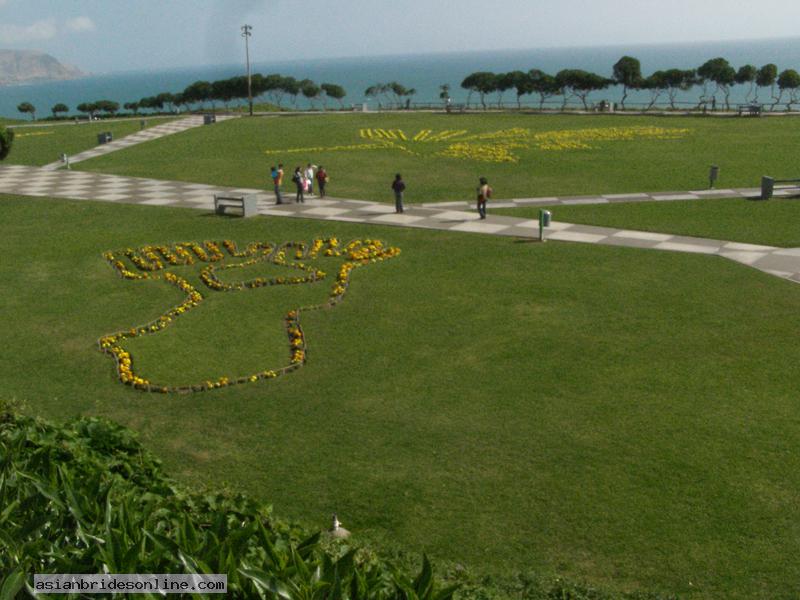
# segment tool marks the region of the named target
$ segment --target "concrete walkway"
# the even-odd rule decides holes
[[[616,194],[585,196],[542,197],[493,201],[490,205],[495,208],[511,208],[537,206],[558,206],[606,204],[638,202],[655,202],[697,200],[712,198],[760,198],[761,188],[733,188],[729,189],[714,189],[691,191],[640,193]],[[473,208],[472,204],[465,201],[426,203],[421,205],[427,208],[456,209]],[[773,196],[781,197],[798,194],[796,186],[786,189],[776,186]]]
[[[70,165],[86,160],[100,156],[138,144],[185,131],[204,124],[203,115],[184,118],[154,126],[105,144],[99,145],[91,149],[69,157]],[[58,170],[65,165],[60,161],[42,166],[43,170]],[[239,117],[230,115],[217,115],[217,121],[221,121]]]
[[[259,213],[266,216],[286,218],[304,218],[496,235],[530,239],[538,239],[538,221],[490,214],[486,220],[479,220],[475,211],[455,210],[458,205],[451,203],[422,206],[409,206],[404,214],[396,214],[392,205],[373,202],[330,198],[323,199],[309,198],[305,204],[290,204],[275,205],[274,195],[257,189],[236,188],[65,170],[46,170],[35,167],[12,165],[0,167],[0,193],[85,200],[94,200],[132,204],[193,208],[208,211],[213,209],[213,194],[257,194],[259,202]],[[720,256],[794,282],[800,282],[800,248],[790,249],[675,235],[553,222],[545,237],[550,240],[702,254]],[[658,199],[659,194],[625,195],[628,201]],[[490,208],[499,206],[499,202],[490,204]],[[728,195],[729,189],[717,193]],[[287,192],[286,200],[294,196]]]

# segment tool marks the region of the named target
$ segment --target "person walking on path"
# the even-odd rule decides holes
[[[277,169],[273,166],[271,169],[271,176],[273,180],[274,186],[274,190],[276,198],[276,204],[281,204],[283,203],[281,191],[281,184],[282,186],[284,172],[283,171],[283,163],[279,164]]]
[[[329,179],[327,173],[322,165],[320,165],[316,173],[316,176],[320,198],[325,198],[325,186]]]
[[[493,189],[488,184],[488,180],[484,177],[479,178],[479,186],[477,190],[477,209],[481,219],[486,219],[486,201],[491,198]]]
[[[301,171],[301,167],[297,166],[295,170],[293,175],[292,180],[296,185],[296,196],[295,203],[304,203],[304,191],[305,177]]]
[[[305,170],[305,177],[308,183],[307,186],[307,190],[309,195],[313,195],[313,185],[315,174],[315,170],[316,166],[309,163],[308,164]]]
[[[395,198],[395,203],[396,213],[404,213],[403,199],[404,193],[406,186],[402,178],[401,174],[397,173],[391,187],[394,192]]]

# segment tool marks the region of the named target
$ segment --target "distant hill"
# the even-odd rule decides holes
[[[75,67],[60,63],[55,57],[40,51],[18,50],[0,50],[0,84],[5,85],[37,82],[41,81],[74,79],[87,75]]]

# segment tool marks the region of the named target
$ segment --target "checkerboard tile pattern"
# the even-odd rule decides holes
[[[458,204],[452,202],[437,208],[409,206],[403,214],[397,214],[390,205],[356,200],[308,197],[305,204],[286,203],[276,206],[274,194],[256,189],[219,187],[210,185],[118,176],[86,172],[62,170],[55,171],[34,167],[11,165],[0,167],[0,193],[47,197],[94,200],[113,202],[212,210],[214,194],[256,194],[259,201],[259,214],[269,217],[291,217],[442,230],[538,239],[538,221],[491,214],[486,220],[479,220],[475,211],[457,210]],[[553,222],[546,232],[546,240],[619,246],[720,256],[785,279],[800,283],[800,248],[790,249],[668,234]]]
[[[86,160],[100,156],[138,144],[185,131],[204,124],[203,116],[194,115],[192,116],[149,128],[108,143],[99,145],[87,151],[69,157],[70,165]],[[44,170],[57,170],[65,165],[59,161],[43,166]],[[238,117],[231,115],[217,115],[217,122]]]

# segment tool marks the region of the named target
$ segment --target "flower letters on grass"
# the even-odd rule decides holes
[[[518,149],[536,149],[544,151],[586,150],[595,149],[598,142],[611,142],[641,139],[674,140],[683,138],[690,133],[690,129],[643,126],[628,127],[592,128],[535,132],[525,128],[514,128],[469,135],[468,130],[441,130],[423,129],[413,134],[400,129],[366,128],[359,129],[359,137],[367,143],[331,146],[322,146],[264,151],[270,155],[298,153],[302,154],[328,152],[376,150],[384,149],[398,151],[420,157],[428,155],[495,163],[519,163],[519,157],[514,151]]]
[[[318,238],[307,244],[303,242],[287,242],[278,246],[268,242],[253,242],[240,250],[233,241],[184,242],[167,245],[151,245],[106,253],[102,255],[122,278],[129,280],[163,280],[185,294],[183,301],[151,322],[103,336],[98,341],[99,349],[115,360],[119,381],[136,389],[161,393],[185,393],[208,390],[274,378],[299,368],[306,363],[306,338],[299,318],[303,311],[336,307],[349,288],[351,270],[398,256],[400,248],[384,246],[381,241],[369,239],[355,240],[343,245],[335,238]],[[240,377],[221,377],[197,382],[191,385],[173,385],[168,382],[153,382],[137,371],[133,356],[125,347],[125,341],[141,336],[155,334],[170,326],[175,320],[201,304],[209,293],[249,290],[267,286],[309,284],[324,280],[328,275],[313,263],[318,259],[332,257],[343,259],[324,303],[291,309],[284,317],[288,349],[288,364],[277,368],[268,368]],[[288,269],[286,276],[258,277],[234,283],[226,283],[218,276],[222,272],[245,268],[261,262]],[[200,266],[199,277],[203,292],[190,283],[189,276],[179,275],[171,270],[193,265]],[[224,260],[239,261],[224,264]]]

